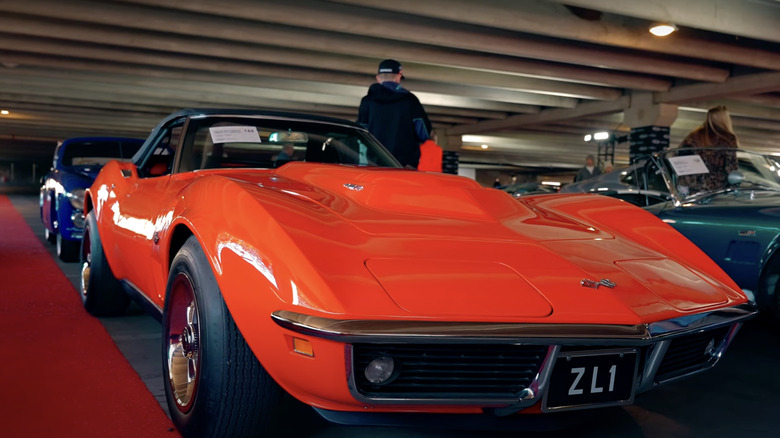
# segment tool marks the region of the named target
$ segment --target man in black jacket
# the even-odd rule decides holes
[[[388,58],[380,63],[376,77],[377,83],[371,85],[366,96],[361,101],[357,122],[369,130],[400,162],[403,166],[417,168],[420,157],[420,144],[429,138],[432,127],[425,111],[416,96],[401,86],[400,83],[403,78],[401,63]]]

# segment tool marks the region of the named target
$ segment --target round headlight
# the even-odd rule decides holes
[[[393,358],[387,356],[383,356],[372,360],[366,367],[364,371],[364,375],[368,381],[374,384],[382,384],[387,382],[393,375],[395,368],[395,362]]]
[[[71,191],[66,194],[68,199],[70,203],[75,209],[82,210],[84,206],[84,201],[85,189],[79,188],[80,189],[75,189]]]

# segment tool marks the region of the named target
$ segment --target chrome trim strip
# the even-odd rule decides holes
[[[637,388],[637,393],[640,394],[650,390],[656,386],[654,378],[669,347],[671,340],[663,340],[652,346],[652,350],[648,355],[646,364],[643,372],[639,379],[639,384]]]
[[[698,368],[690,372],[671,378],[654,382],[658,385],[669,383],[701,373],[714,367],[720,360],[723,354],[741,327],[743,323],[737,323],[732,326],[728,333],[712,354],[712,358]]]
[[[126,294],[143,308],[145,312],[155,318],[159,322],[163,321],[162,320],[163,309],[155,303],[135,285],[129,281],[125,280],[121,280],[120,282]]]
[[[699,373],[714,366],[737,332],[742,322],[753,317],[757,312],[752,304],[744,304],[730,308],[653,323],[628,326],[593,324],[531,324],[419,321],[397,320],[340,320],[310,316],[288,311],[273,312],[272,319],[281,327],[303,334],[345,343],[345,359],[349,391],[356,400],[368,404],[404,404],[477,405],[492,411],[495,416],[510,415],[534,405],[545,397],[555,362],[561,354],[561,344],[599,347],[607,344],[613,347],[638,347],[652,345],[644,367],[639,366],[642,359],[637,351],[634,390],[630,400],[594,405],[551,408],[542,407],[543,411],[567,411],[599,406],[631,404],[636,394],[648,391],[658,385]],[[537,375],[524,393],[515,398],[506,399],[465,398],[449,399],[445,398],[367,397],[358,391],[353,368],[353,346],[355,342],[388,343],[505,343],[509,344],[550,345]],[[655,376],[673,338],[726,325],[734,325],[729,333],[717,348],[712,360],[700,369],[660,382],[655,382]],[[601,354],[606,350],[592,350]]]
[[[271,318],[280,326],[295,332],[345,343],[360,342],[444,342],[505,343],[548,344],[565,340],[567,344],[577,344],[581,345],[600,344],[607,340],[614,345],[645,345],[663,339],[699,330],[727,325],[753,318],[757,312],[752,304],[747,303],[737,306],[648,324],[628,325],[586,324],[569,324],[458,322],[394,320],[342,320],[319,317],[283,310],[273,312]]]

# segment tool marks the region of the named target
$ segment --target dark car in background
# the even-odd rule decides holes
[[[518,197],[526,195],[549,193],[557,193],[560,187],[539,182],[524,182],[520,183],[516,183],[508,185],[500,189],[510,194],[514,197]]]
[[[743,290],[753,295],[760,308],[776,317],[780,317],[780,218],[780,165],[777,157],[731,148],[679,148],[664,151],[642,158],[629,167],[565,187],[562,192],[580,191],[607,195],[638,204],[659,217],[672,226],[697,245],[729,274]]]
[[[80,245],[84,226],[83,203],[85,189],[92,184],[103,164],[113,159],[129,159],[139,150],[144,140],[132,138],[108,137],[81,137],[64,140],[55,150],[52,167],[49,173],[43,178],[40,193],[40,214],[47,241],[57,244],[57,254],[62,261],[69,262],[78,261]]]
[[[559,192],[566,193],[579,193],[584,192],[605,195],[621,199],[642,207],[652,205],[656,203],[670,201],[672,197],[661,173],[657,172],[647,172],[645,167],[652,158],[648,156],[638,159],[627,167],[563,186]]]

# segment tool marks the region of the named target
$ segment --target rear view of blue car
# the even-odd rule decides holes
[[[130,159],[138,150],[143,143],[142,139],[112,137],[81,137],[65,140],[55,148],[52,169],[43,179],[40,193],[40,212],[46,238],[50,243],[56,243],[58,257],[65,262],[78,262],[80,245],[84,226],[83,205],[84,190],[92,184],[103,164],[114,159]]]

